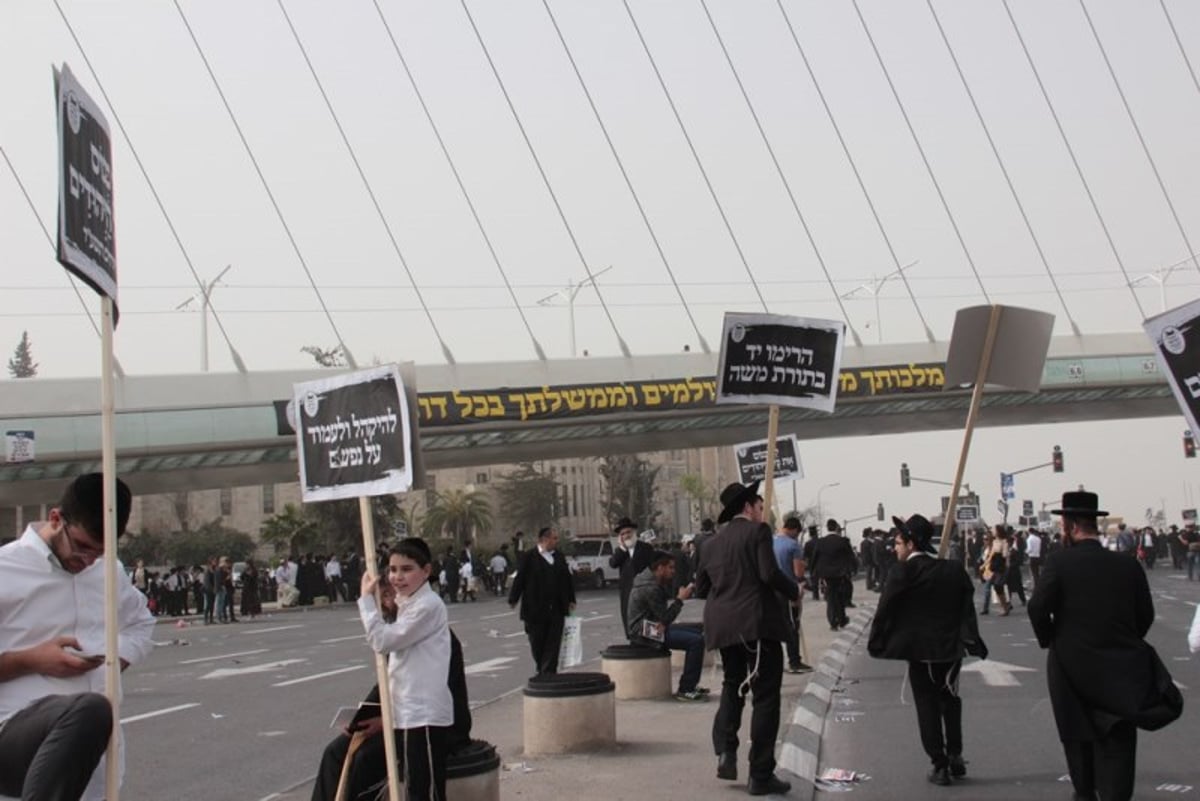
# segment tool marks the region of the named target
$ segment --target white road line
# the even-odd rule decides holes
[[[242,635],[257,634],[300,628],[304,626],[304,624],[294,624],[290,625],[273,627],[258,629],[251,629],[239,631],[237,633]]]
[[[522,631],[513,634],[501,635],[502,638],[511,638],[525,636],[526,632]]]
[[[318,674],[273,684],[272,687],[284,687],[315,680],[364,668],[366,665],[355,665]]]
[[[365,640],[365,634],[359,634],[336,638],[321,640],[320,643],[324,644],[328,644],[353,640]]]
[[[223,659],[228,659],[243,656],[254,655],[267,652],[270,649],[257,649],[248,651],[209,657],[199,658],[182,661],[177,664],[182,665],[187,665]]]
[[[605,614],[603,615],[595,615],[581,618],[582,620],[590,622],[591,621],[599,620],[613,617],[613,614]]]
[[[487,620],[505,617],[510,616],[516,614],[516,612],[512,610],[506,612],[484,616],[479,619],[482,620]]]
[[[120,723],[125,724],[156,717],[195,707],[200,706],[199,702],[195,702],[176,706],[156,711],[133,716],[121,719]]]

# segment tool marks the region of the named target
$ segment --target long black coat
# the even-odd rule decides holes
[[[818,579],[823,579],[850,576],[857,567],[856,557],[848,539],[836,533],[829,533],[816,540],[811,558],[808,562],[808,570]]]
[[[535,546],[522,555],[517,574],[511,586],[508,601],[511,606],[520,603],[520,619],[527,622],[543,623],[556,617],[565,617],[576,600],[571,574],[563,555],[557,549],[553,555],[553,564],[548,564]]]
[[[1115,722],[1134,719],[1153,689],[1152,651],[1144,639],[1154,619],[1154,610],[1146,576],[1136,560],[1104,549],[1098,541],[1089,539],[1051,554],[1045,559],[1028,612],[1040,646],[1049,649],[1047,664],[1049,691],[1061,740],[1093,740],[1106,733]]]
[[[712,650],[761,639],[782,642],[789,636],[790,624],[787,615],[785,599],[795,601],[798,597],[798,587],[781,572],[774,557],[770,526],[739,517],[731,521],[706,543],[700,557],[696,578],[697,595],[707,598],[704,611],[704,632],[707,650]]]
[[[916,661],[954,662],[968,653],[986,658],[987,649],[979,634],[973,599],[974,587],[962,564],[925,555],[915,555],[892,568],[885,581],[869,634],[868,651],[872,657]]]

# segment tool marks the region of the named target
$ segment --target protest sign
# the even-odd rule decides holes
[[[842,343],[845,327],[841,322],[768,314],[726,313],[717,380],[717,403],[758,403],[809,408],[830,412],[834,410],[839,383]]]
[[[768,439],[735,445],[735,455],[742,483],[747,484],[765,479],[768,454]],[[776,442],[773,478],[778,479],[802,479],[804,475],[800,460],[798,442],[794,436],[777,438]]]
[[[1200,300],[1164,312],[1145,321],[1144,329],[1154,345],[1156,357],[1160,367],[1165,374],[1191,431],[1200,430],[1198,419],[1200,411]]]

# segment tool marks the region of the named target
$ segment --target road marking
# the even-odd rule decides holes
[[[354,640],[361,640],[365,639],[365,634],[359,634],[336,638],[321,640],[320,644],[328,644]]]
[[[1020,672],[1038,672],[1034,669],[989,659],[976,661],[962,667],[960,673],[979,673],[983,679],[984,683],[990,686],[1020,686],[1020,682],[1014,674]]]
[[[500,618],[510,616],[516,614],[515,610],[511,610],[506,612],[484,616],[479,619],[482,620],[488,620]]]
[[[258,634],[286,630],[304,627],[304,624],[294,624],[290,625],[273,627],[258,629],[252,629],[239,631],[238,633],[243,635]]]
[[[597,603],[602,602],[608,599],[603,598],[589,598],[579,601],[578,603],[582,604]]]
[[[223,655],[192,659],[179,662],[178,665],[186,665],[218,660],[258,654],[267,652],[270,649],[258,649],[254,650]]]
[[[200,679],[217,679],[272,671],[293,664],[306,662],[308,659],[289,659],[238,668],[220,668],[200,677]]]
[[[590,622],[591,621],[599,620],[613,617],[613,614],[606,614],[602,615],[593,615],[586,617],[582,618],[582,620]]]
[[[296,679],[286,681],[273,684],[272,687],[284,687],[315,680],[364,668],[365,664],[352,666]]]
[[[493,672],[507,669],[508,663],[517,661],[517,657],[497,657],[467,666],[464,670],[465,675],[472,675],[483,673]]]
[[[125,724],[139,721],[160,716],[195,707],[200,706],[199,702],[195,702],[176,706],[156,711],[133,716],[121,719],[120,723]]]
[[[1176,680],[1173,679],[1173,682],[1178,689],[1183,690],[1188,689],[1187,685],[1185,685]]]
[[[499,635],[503,638],[512,638],[516,637],[525,636],[525,632],[521,631],[516,633],[504,635]]]

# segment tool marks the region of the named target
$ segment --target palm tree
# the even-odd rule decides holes
[[[484,492],[459,489],[452,489],[442,492],[435,492],[433,501],[424,517],[424,528],[426,535],[431,538],[446,532],[454,538],[456,544],[461,544],[475,532],[490,529],[494,520],[489,500]]]
[[[282,511],[264,521],[260,529],[260,538],[263,543],[271,545],[277,554],[283,551],[292,554],[306,550],[316,538],[318,528],[293,504],[287,504]]]

